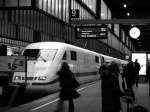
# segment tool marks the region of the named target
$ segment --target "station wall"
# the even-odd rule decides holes
[[[109,31],[108,34],[108,38],[104,40],[97,39],[93,40],[83,40],[81,39],[79,40],[75,38],[75,35],[74,26],[69,22],[74,19],[67,17],[70,17],[69,13],[70,9],[79,9],[80,13],[80,18],[76,18],[79,19],[96,19],[97,15],[96,10],[96,6],[89,6],[91,5],[95,5],[95,0],[92,4],[91,0],[87,0],[90,2],[83,0],[83,3],[79,2],[79,0],[72,0],[72,2],[69,2],[69,0],[57,0],[35,0],[35,7],[29,9],[27,8],[20,8],[19,10],[15,8],[8,8],[10,9],[5,8],[5,10],[0,9],[0,43],[8,44],[9,46],[24,47],[28,44],[33,42],[46,41],[57,41],[69,43],[75,45],[82,47],[84,47],[91,50],[121,58],[124,58],[125,54],[128,53],[129,49],[119,38],[119,33],[118,33],[120,29],[117,26],[115,32],[118,34],[113,33]],[[107,8],[107,18],[111,19],[111,14],[110,9]],[[113,25],[109,25],[110,30],[112,26]],[[54,3],[53,9],[51,6],[53,4]],[[126,51],[121,51],[124,49]],[[63,4],[66,3],[65,5]],[[64,10],[59,10],[62,9]]]

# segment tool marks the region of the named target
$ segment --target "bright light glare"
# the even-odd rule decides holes
[[[125,4],[122,6],[125,8],[128,6]]]
[[[127,16],[130,16],[130,13],[127,13]]]

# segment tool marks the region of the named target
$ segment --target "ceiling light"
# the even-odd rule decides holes
[[[127,13],[127,16],[130,16],[130,13]]]
[[[123,7],[126,8],[128,6],[125,4],[123,4]]]

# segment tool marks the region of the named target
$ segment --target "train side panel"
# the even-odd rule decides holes
[[[58,77],[56,74],[59,69],[60,69],[62,61],[63,62],[67,62],[69,65],[71,70],[75,75],[76,77],[80,82],[81,83],[87,82],[99,79],[100,74],[99,76],[98,72],[101,65],[104,61],[109,62],[114,60],[118,61],[117,59],[109,56],[104,55],[85,49],[81,48],[71,45],[63,43],[57,42],[41,42],[33,44],[32,44],[26,47],[26,49],[45,49],[45,51],[41,51],[45,53],[46,53],[46,58],[53,53],[47,53],[46,48],[48,50],[53,49],[57,50],[56,56],[55,54],[52,60],[51,58],[51,61],[47,60],[45,60],[45,54],[40,57],[40,60],[28,60],[28,64],[27,81],[29,84],[30,89],[35,90],[34,88],[41,91],[41,90],[50,91],[58,90],[59,88]],[[14,72],[13,82],[16,83],[24,83],[25,81],[25,73],[17,72],[15,74]],[[30,54],[34,54],[36,53],[32,53]]]
[[[91,79],[94,80],[92,79],[96,78],[94,79],[98,79],[98,76],[95,75],[98,75],[98,70],[100,66],[101,61],[100,60],[100,55],[96,53],[92,52],[90,52],[87,50],[75,48],[71,46],[68,46],[66,52],[67,55],[67,59],[66,60],[62,60],[62,62],[64,61],[68,63],[71,69],[71,70],[75,75],[78,79],[82,79],[82,81],[86,79],[89,79],[90,81],[91,77],[95,77]]]

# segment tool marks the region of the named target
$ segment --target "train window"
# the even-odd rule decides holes
[[[67,53],[65,52],[63,56],[62,60],[66,60],[67,58]]]
[[[38,56],[39,50],[40,49],[26,49],[23,54],[23,56],[27,56],[29,60],[36,60]]]
[[[105,61],[103,55],[101,58],[101,63],[102,65]]]
[[[57,52],[57,50],[55,49],[41,49],[39,53],[39,54],[38,60],[49,61],[54,60],[55,56]]]
[[[71,51],[71,60],[77,60],[77,53],[75,51]]]
[[[45,62],[49,60],[53,60],[57,52],[57,50],[55,49],[26,49],[23,54],[23,55],[28,57],[28,60],[35,60],[44,61]]]
[[[95,62],[98,63],[99,63],[99,57],[97,56],[95,56]]]

